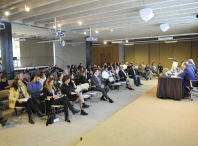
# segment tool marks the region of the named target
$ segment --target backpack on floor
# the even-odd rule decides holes
[[[46,123],[46,126],[48,126],[48,124],[53,124],[54,123],[54,119],[56,119],[56,117],[55,113],[49,113],[48,119]]]

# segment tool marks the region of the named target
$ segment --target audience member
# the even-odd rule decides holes
[[[40,76],[37,74],[35,74],[34,79],[28,84],[27,89],[27,90],[29,94],[32,98],[32,100],[39,108],[42,113],[44,113],[44,110],[45,112],[43,105],[42,107],[41,101],[45,100],[44,99],[42,95],[41,94],[43,90],[43,86],[42,88],[40,81]]]
[[[158,65],[159,74],[162,73],[163,69],[163,65],[162,67],[160,62]]]
[[[135,90],[132,88],[133,80],[128,77],[124,70],[124,66],[122,65],[121,64],[119,73],[120,79],[120,81],[126,81],[126,86],[127,84],[126,88],[128,88],[130,90]]]
[[[18,79],[22,81],[22,84],[25,88],[27,91],[27,82],[23,81],[23,73],[21,72],[17,74],[17,79]]]
[[[152,78],[153,72],[152,72],[150,67],[148,63],[145,68],[146,73],[146,77],[149,73],[150,77],[150,81]]]
[[[45,73],[44,72],[40,72],[40,81],[42,88],[43,86],[43,85],[46,79]]]
[[[191,60],[188,60],[188,65],[190,69],[191,69],[195,76],[196,72],[196,68],[194,68],[194,67]]]
[[[82,71],[80,72],[80,76],[79,83],[81,84],[88,83],[87,78],[85,74],[86,73]]]
[[[151,70],[154,74],[155,72],[158,77],[159,77],[159,74],[158,69],[155,64],[155,62],[153,62],[151,66]]]
[[[194,59],[189,59],[189,60],[191,64],[191,65],[195,71],[196,73],[197,68],[196,70],[195,64],[193,60]]]
[[[25,74],[23,75],[25,79],[28,79],[26,80],[30,81],[30,77],[31,78],[28,70],[25,70]]]
[[[146,72],[144,71],[145,69],[142,65],[142,63],[141,63],[138,69],[138,72],[147,80],[148,80]]]
[[[49,73],[46,74],[46,79],[43,84],[43,86],[44,88],[47,80],[47,79],[52,78],[53,78],[53,74]]]
[[[62,82],[63,75],[64,74],[61,73],[57,74],[55,84],[58,88],[59,89],[60,89],[63,83]]]
[[[46,100],[47,98],[46,103],[46,105],[47,111],[51,111],[51,105],[62,105],[64,106],[65,120],[66,121],[70,123],[71,122],[69,118],[68,108],[69,106],[70,112],[71,110],[74,115],[75,115],[76,111],[74,109],[71,105],[68,99],[68,97],[64,96],[62,97],[59,92],[59,91],[54,85],[54,80],[53,78],[49,78],[48,80],[47,78],[47,81],[43,91],[43,95]]]
[[[9,101],[10,99],[9,107],[11,108],[15,108],[15,106],[19,106],[18,107],[22,106],[22,107],[26,106],[26,111],[27,109],[29,119],[29,123],[34,124],[34,122],[31,117],[32,114],[32,110],[36,111],[39,116],[41,117],[43,116],[41,112],[36,108],[31,98],[28,97],[30,97],[25,88],[22,84],[22,81],[18,79],[15,79],[12,84],[12,88],[10,88],[10,92]],[[23,102],[25,101],[21,100],[25,98],[30,98],[26,101],[28,102]]]
[[[110,72],[108,70],[107,66],[102,73],[102,80],[103,78],[105,82],[105,86],[109,86],[111,89],[112,86],[110,80],[109,82]]]
[[[91,77],[91,86],[92,86],[94,91],[98,91],[102,92],[103,95],[102,96],[100,99],[105,101],[109,100],[110,104],[111,103],[115,102],[111,99],[109,97],[107,94],[109,90],[109,88],[103,85],[102,82],[101,78],[97,75],[99,75],[99,73],[98,69],[94,69],[93,73],[95,74]]]
[[[79,70],[83,67],[82,63],[80,63],[80,65],[78,67]]]
[[[68,64],[67,68],[69,74],[70,72],[70,66]]]
[[[86,105],[83,98],[82,94],[80,91],[79,93],[75,92],[76,86],[73,80],[71,81],[73,84],[73,86],[71,86],[69,85],[70,81],[70,77],[71,76],[67,75],[63,77],[63,85],[62,83],[61,90],[62,94],[66,94],[68,97],[69,101],[76,101],[77,97],[79,101],[79,105],[81,110],[81,115],[88,115],[88,113],[87,113],[82,109],[87,108],[90,106],[88,105]]]
[[[0,89],[1,90],[5,90],[10,88],[9,84],[8,83],[7,79],[5,75],[1,75]]]
[[[63,74],[63,76],[68,75],[69,75],[68,70],[69,69],[65,68]]]
[[[136,84],[136,86],[144,85],[140,83],[140,76],[138,75],[136,75],[135,69],[135,65],[133,65],[131,69],[130,68],[128,75],[129,73],[129,77],[134,79],[134,83]]]

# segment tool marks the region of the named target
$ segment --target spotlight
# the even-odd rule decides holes
[[[95,33],[98,33],[98,30],[95,30]]]
[[[10,15],[10,11],[6,11],[5,14],[6,16]]]
[[[111,28],[111,31],[113,31],[113,28]]]
[[[104,44],[107,44],[106,40],[105,42],[104,40]]]
[[[83,22],[78,20],[78,24],[81,25],[82,23]]]
[[[127,43],[128,43],[128,40],[124,41]]]
[[[30,10],[30,8],[25,5],[25,9],[28,13]]]
[[[53,26],[54,30],[56,27],[54,24]]]
[[[86,34],[86,32],[83,33]]]
[[[61,27],[61,24],[58,24],[58,27]]]

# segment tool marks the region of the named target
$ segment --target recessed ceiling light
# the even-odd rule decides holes
[[[86,32],[83,33],[86,34]]]
[[[95,33],[98,33],[98,30],[95,30]]]
[[[56,27],[54,24],[53,26],[54,30]]]
[[[113,28],[111,28],[111,31],[113,31]]]
[[[58,24],[58,27],[61,27],[61,24]]]
[[[25,5],[25,9],[28,13],[30,10],[30,8]]]
[[[82,23],[83,22],[78,20],[78,24],[81,25]]]
[[[6,16],[10,15],[10,11],[6,11],[5,14]]]
[[[124,41],[127,43],[128,43],[128,40]]]
[[[105,42],[104,40],[104,44],[107,44],[106,40]]]

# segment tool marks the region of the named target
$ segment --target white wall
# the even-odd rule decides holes
[[[57,60],[56,58],[56,64],[62,68],[65,68],[66,66],[63,62],[64,61],[67,62],[68,63],[66,64],[71,66],[72,64],[77,65],[79,65],[79,63],[83,63],[84,68],[86,65],[86,47],[84,46],[79,46],[65,45],[65,47],[63,47],[58,43],[60,42],[54,42],[55,52],[55,56],[59,56],[57,57],[61,58]],[[64,60],[62,61],[60,59],[61,59]],[[58,60],[60,61],[58,63]]]

